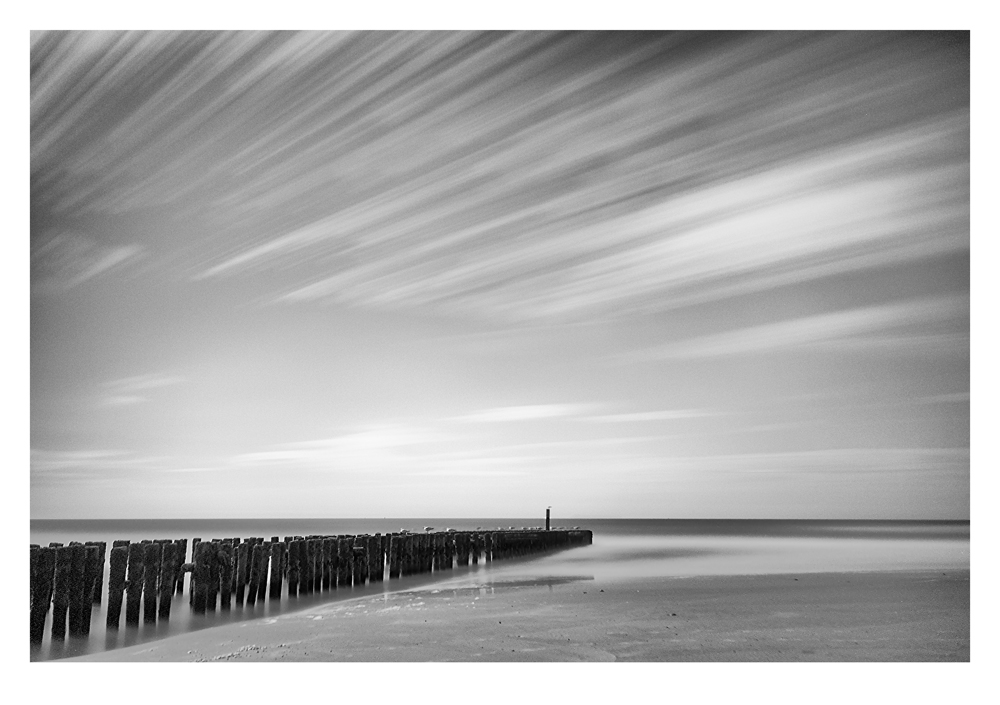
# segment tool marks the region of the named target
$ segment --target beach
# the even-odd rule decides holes
[[[604,580],[583,576],[544,576],[535,571],[507,571],[492,578],[475,574],[404,590],[344,600],[277,617],[230,624],[125,648],[68,659],[83,661],[278,661],[409,662],[432,661],[647,661],[779,661],[968,661],[970,657],[969,569],[946,571],[907,571],[767,574]]]

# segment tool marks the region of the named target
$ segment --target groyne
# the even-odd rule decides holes
[[[540,554],[593,543],[592,531],[583,529],[508,529],[495,530],[402,532],[355,535],[322,535],[200,539],[115,540],[109,551],[104,541],[30,546],[30,642],[42,643],[48,614],[52,612],[50,632],[52,640],[89,636],[93,606],[106,599],[106,628],[110,631],[169,620],[173,604],[186,596],[194,614],[207,614],[267,600],[279,600],[382,582],[416,574],[443,572],[462,566]]]

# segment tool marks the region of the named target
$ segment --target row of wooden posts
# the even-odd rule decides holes
[[[188,596],[193,612],[201,614],[265,600],[280,600],[283,593],[288,597],[363,585],[415,574],[436,572],[486,561],[517,557],[592,543],[592,532],[585,529],[457,531],[363,535],[320,535],[261,538],[193,539],[188,563],[188,539],[170,540],[114,541],[110,553],[107,592],[107,629],[118,629],[124,601],[126,626],[138,625],[141,611],[145,624],[169,619],[173,597],[184,593],[184,574],[191,573]],[[31,590],[30,625],[32,642],[42,642],[44,625],[50,606],[53,614],[51,635],[54,640],[64,640],[67,630],[71,636],[88,636],[93,604],[101,604],[106,550],[104,541],[68,544],[31,545]]]

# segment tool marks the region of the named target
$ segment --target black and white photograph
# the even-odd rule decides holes
[[[30,377],[30,662],[643,663],[970,663],[970,73],[970,27],[931,29],[673,29],[661,24],[629,29],[62,29],[30,30]]]

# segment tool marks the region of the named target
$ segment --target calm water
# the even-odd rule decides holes
[[[123,613],[119,632],[105,632],[106,595],[93,611],[90,637],[50,643],[48,622],[43,645],[31,649],[31,660],[45,660],[128,646],[192,630],[301,610],[326,602],[435,583],[442,578],[483,581],[507,579],[514,575],[534,578],[569,576],[605,581],[704,575],[896,570],[953,570],[970,568],[970,522],[677,520],[644,520],[574,519],[552,524],[592,529],[595,544],[529,560],[507,561],[384,582],[373,587],[344,589],[274,602],[268,599],[251,607],[235,607],[230,611],[195,615],[189,610],[187,584],[183,596],[175,596],[169,623],[125,628]],[[106,541],[109,547],[114,539],[193,539],[286,535],[383,533],[401,530],[420,531],[426,526],[457,529],[538,526],[538,519],[425,519],[136,520],[31,521],[31,542],[45,546],[51,542]]]

